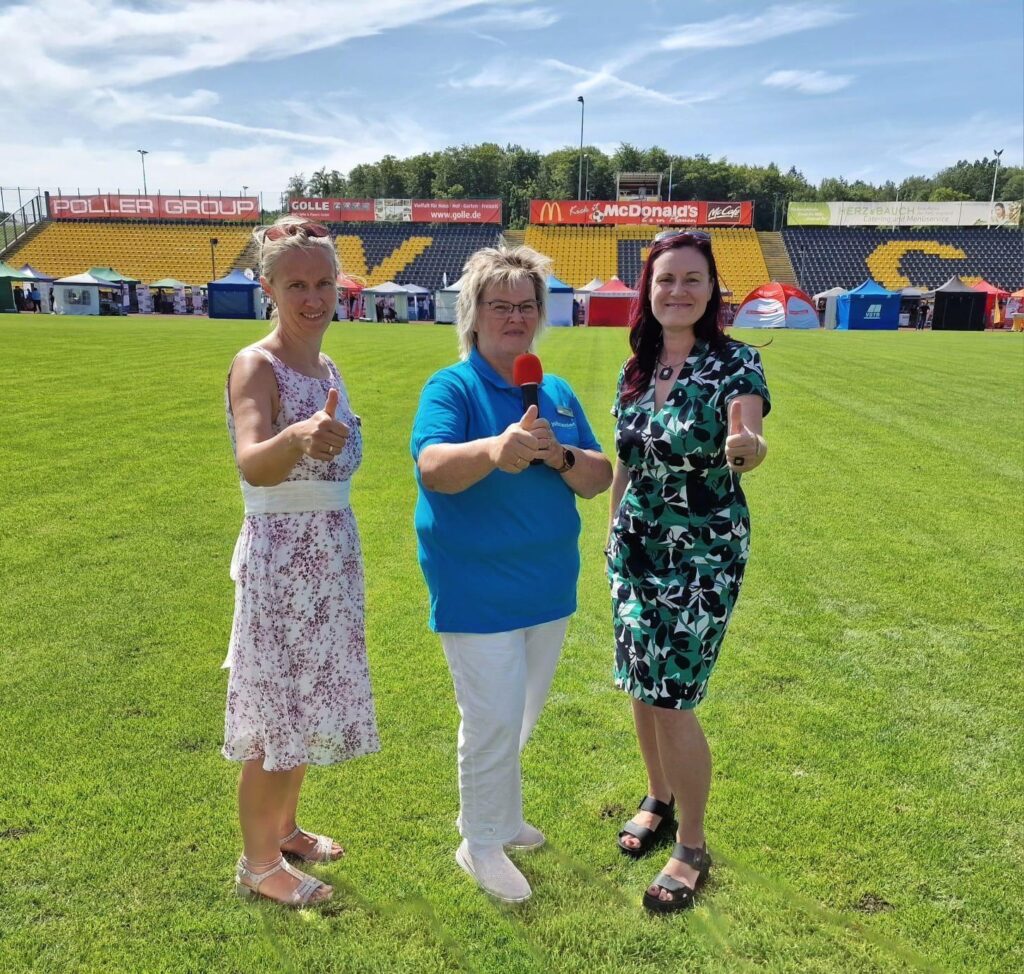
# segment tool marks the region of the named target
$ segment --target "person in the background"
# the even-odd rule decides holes
[[[36,313],[41,313],[41,293],[37,284],[32,283],[29,293],[29,298],[32,303],[33,309]]]
[[[338,368],[321,350],[322,339],[331,322],[337,297],[338,258],[326,227],[288,215],[253,232],[261,248],[262,287],[275,299],[275,327],[268,336],[237,354],[230,371],[226,397],[227,419],[245,503],[245,517],[231,564],[237,594],[227,662],[230,669],[223,755],[243,764],[238,796],[244,851],[235,876],[239,895],[258,895],[295,907],[325,900],[333,889],[285,862],[283,853],[310,863],[329,863],[344,854],[334,840],[302,830],[295,819],[306,766],[336,764],[380,749],[365,648],[363,566],[357,527],[349,502],[350,480],[363,458],[360,421],[351,408]]]
[[[506,849],[532,849],[544,844],[544,834],[523,820],[520,754],[543,707],[576,602],[580,522],[575,497],[591,498],[608,488],[612,471],[571,388],[563,379],[546,374],[539,388],[539,405],[524,409],[521,390],[513,384],[513,361],[531,348],[545,321],[549,261],[527,247],[480,250],[468,260],[455,314],[461,362],[432,375],[423,389],[410,441],[419,495],[415,515],[420,561],[430,594],[430,627],[438,633],[452,675],[461,721],[458,744],[461,843],[454,858],[486,892],[505,902],[519,902],[532,895],[528,881],[506,854]]]
[[[631,355],[620,373],[615,402],[617,459],[611,497],[608,556],[615,640],[615,684],[631,696],[634,722],[647,776],[647,794],[637,814],[619,833],[618,848],[633,858],[649,852],[659,831],[671,824],[674,802],[680,814],[677,841],[667,865],[643,894],[644,907],[659,913],[688,908],[712,866],[705,839],[704,818],[711,780],[711,753],[694,710],[702,700],[738,595],[749,550],[750,519],[739,477],[762,464],[768,449],[761,430],[770,402],[758,351],[726,337],[720,325],[721,295],[710,236],[702,232],[666,231],[656,237],[638,283],[639,300],[630,322]]]

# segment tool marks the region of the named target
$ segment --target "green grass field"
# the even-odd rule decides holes
[[[1024,969],[1024,654],[1021,637],[1024,500],[1024,335],[935,333],[776,333],[763,353],[775,407],[766,425],[771,457],[745,484],[754,517],[753,553],[742,596],[701,714],[717,762],[707,827],[717,866],[699,909],[684,918],[649,920],[638,904],[667,850],[636,864],[617,854],[614,834],[644,792],[627,699],[610,686],[611,632],[602,554],[608,499],[583,503],[581,598],[549,702],[524,758],[526,814],[549,835],[549,848],[520,860],[536,894],[523,908],[498,908],[456,867],[455,705],[442,651],[427,627],[426,594],[416,562],[408,433],[422,381],[455,357],[452,330],[442,326],[333,325],[324,346],[340,365],[366,433],[366,457],[353,491],[367,558],[369,646],[384,750],[346,766],[311,770],[300,820],[345,842],[348,858],[317,871],[339,889],[326,911],[297,913],[236,901],[230,891],[239,844],[233,799],[238,769],[219,756],[232,592],[227,570],[242,508],[223,417],[223,378],[234,351],[261,335],[261,323],[0,316],[2,438],[0,494],[0,972],[433,972],[1018,971]],[[571,380],[607,450],[612,447],[610,399],[626,346],[622,330],[553,330],[539,348],[546,368]]]

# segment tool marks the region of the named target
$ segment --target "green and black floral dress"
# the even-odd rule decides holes
[[[623,375],[620,371],[615,407],[617,456],[630,478],[613,522],[608,554],[616,648],[615,685],[647,704],[674,709],[692,709],[702,700],[738,595],[749,550],[750,516],[738,476],[726,465],[724,451],[729,401],[738,396],[756,394],[764,400],[763,413],[770,411],[770,399],[758,350],[735,342],[716,352],[698,340],[660,410],[654,413],[654,380],[639,399],[626,405],[620,402]]]

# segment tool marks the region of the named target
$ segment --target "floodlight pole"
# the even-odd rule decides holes
[[[672,183],[673,173],[674,159],[670,158],[670,163],[668,179],[667,201],[672,201]]]
[[[583,141],[584,123],[585,101],[581,94],[577,99],[581,106],[580,137],[579,166],[578,191],[578,200],[582,198],[583,174]]]
[[[989,213],[988,217],[987,226],[991,228],[991,218],[994,205],[997,179],[1001,156],[1004,149],[994,150],[995,160],[995,169],[993,179]]]
[[[589,200],[590,193],[589,192],[589,153],[584,155],[585,165],[584,188],[584,192],[583,197],[585,200]]]
[[[148,195],[147,185],[146,184],[145,161],[145,156],[149,151],[141,148],[136,150],[140,155],[142,165],[143,195]]]
[[[219,241],[214,237],[210,237],[211,257],[211,265],[212,275],[211,280],[217,280],[215,261],[215,248]]]

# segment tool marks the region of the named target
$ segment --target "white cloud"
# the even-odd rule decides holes
[[[772,87],[796,90],[806,94],[827,94],[836,92],[848,86],[853,80],[853,75],[833,75],[823,71],[780,70],[774,72],[763,79],[762,84]]]
[[[831,6],[798,4],[772,6],[756,17],[736,13],[714,20],[683,25],[661,40],[659,47],[665,50],[693,50],[727,48],[751,45],[789,34],[832,25],[852,16]]]
[[[586,98],[598,92],[605,101],[632,97],[640,102],[683,107],[717,99],[717,95],[711,92],[689,95],[665,92],[626,80],[613,71],[627,65],[621,58],[592,70],[552,58],[531,62],[497,59],[465,79],[448,79],[447,86],[458,89],[498,89],[505,92],[525,92],[554,91],[558,94],[530,101],[513,109],[504,117],[509,120],[516,120],[531,116],[554,106],[572,104],[581,95]],[[576,80],[567,83],[567,76]]]
[[[217,69],[244,62],[285,58],[334,46],[356,39],[434,19],[450,13],[492,2],[488,0],[378,0],[372,3],[349,0],[294,0],[285,8],[273,0],[191,0],[174,4],[133,6],[123,0],[41,0],[0,10],[0,36],[20,37],[27,22],[46,24],[46,44],[12,44],[5,49],[0,88],[16,97],[33,97],[37,103],[48,94],[77,92],[89,87],[134,87],[204,69]]]
[[[470,29],[515,30],[539,30],[551,26],[560,20],[560,15],[551,9],[542,7],[527,7],[519,9],[507,8],[496,8],[479,14],[446,21],[440,26]]]

